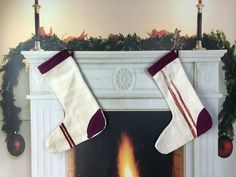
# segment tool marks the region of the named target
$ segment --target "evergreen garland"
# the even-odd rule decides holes
[[[236,119],[236,60],[235,49],[235,45],[234,45],[230,48],[228,48],[228,51],[226,55],[222,58],[222,62],[224,63],[223,69],[225,70],[225,82],[227,93],[224,103],[223,103],[221,112],[219,114],[219,137],[227,136],[228,137],[232,140],[234,139],[234,132],[233,123],[235,123]]]
[[[31,39],[27,40],[24,42],[19,43],[17,47],[12,49],[10,49],[9,53],[3,57],[3,63],[0,69],[0,73],[1,71],[3,73],[2,78],[3,82],[2,85],[0,92],[2,99],[0,102],[0,105],[2,109],[3,113],[3,119],[4,125],[3,123],[2,129],[6,134],[6,140],[7,142],[8,138],[14,134],[19,132],[20,128],[21,121],[19,115],[21,111],[21,108],[15,105],[14,87],[18,85],[18,81],[19,75],[22,70],[24,67],[23,61],[24,59],[23,55],[21,55],[21,51],[27,51],[31,50],[34,45],[35,38],[34,35]],[[64,42],[59,39],[56,35],[52,35],[54,36],[48,36],[42,37],[41,42],[42,40],[42,47],[48,50],[60,50],[64,48]]]
[[[41,47],[46,51],[52,51],[56,50],[58,51],[65,49],[75,51],[118,51],[151,50],[169,50],[173,49],[186,50],[192,50],[195,46],[196,36],[189,37],[187,36],[178,36],[178,44],[176,44],[176,33],[169,33],[163,30],[161,31],[152,31],[149,35],[149,37],[144,39],[134,34],[125,36],[121,34],[110,34],[107,38],[97,37],[89,37],[88,39],[82,38],[74,38],[71,40],[66,41],[59,38],[54,34],[46,35],[48,34],[41,35]],[[2,87],[0,91],[2,98],[0,105],[3,111],[4,122],[2,129],[7,135],[6,139],[15,132],[19,132],[21,122],[19,115],[21,111],[21,108],[15,105],[15,99],[13,91],[15,86],[18,84],[18,77],[24,66],[23,63],[24,58],[21,54],[21,51],[30,51],[34,45],[35,37],[34,35],[33,37],[19,44],[16,48],[10,49],[9,53],[4,56],[2,65],[0,70],[3,74],[3,80]],[[208,34],[203,34],[203,46],[208,49],[227,49],[227,54],[222,59],[223,64],[224,62],[225,78],[227,91],[227,95],[221,111],[219,115],[219,136],[226,135],[232,140],[234,136],[232,124],[236,121],[236,65],[235,46],[230,46],[230,44],[227,40],[223,32],[218,31]],[[83,31],[83,36],[87,37]]]

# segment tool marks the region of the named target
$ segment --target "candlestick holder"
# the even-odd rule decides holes
[[[41,49],[40,41],[35,41],[34,49],[32,50],[37,51],[43,51],[42,47]]]
[[[197,18],[197,33],[196,48],[195,46],[194,50],[206,50],[206,49],[202,47],[202,10],[204,6],[202,3],[203,2],[199,2],[196,6],[198,11]]]

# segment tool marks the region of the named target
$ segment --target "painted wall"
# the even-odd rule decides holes
[[[16,158],[12,156],[8,153],[5,141],[5,135],[2,131],[0,134],[0,176],[3,177],[30,177],[31,170],[30,163],[30,121],[23,121],[21,126],[21,130],[20,133],[25,139],[26,143],[26,147],[25,152],[21,156]],[[0,121],[0,126],[2,126],[2,121]]]
[[[191,1],[184,0],[178,1],[178,5],[172,5],[177,2],[174,0],[160,1],[162,0],[147,0],[144,5],[142,0],[129,0],[128,5],[133,8],[128,8],[127,4],[123,5],[128,1],[124,1],[120,4],[115,4],[119,1],[101,0],[97,5],[93,4],[99,2],[83,0],[81,1],[69,0],[53,0],[51,1],[39,0],[42,6],[41,13],[41,25],[49,29],[50,25],[60,37],[64,35],[77,35],[85,30],[92,36],[97,36],[101,35],[106,36],[110,33],[122,32],[123,33],[127,32],[131,33],[136,32],[142,36],[146,36],[146,32],[152,30],[152,28],[174,30],[175,26],[183,31],[182,34],[188,33],[195,34],[196,13],[195,0]],[[8,53],[10,47],[14,47],[20,42],[30,37],[34,30],[33,8],[30,6],[34,3],[27,0],[14,1],[2,0],[0,2],[0,45],[0,57],[4,54]],[[17,158],[10,156],[7,151],[5,141],[5,134],[0,130],[0,177],[30,177],[30,125],[29,102],[24,97],[29,93],[28,78],[27,73],[23,72],[20,77],[19,85],[15,90],[17,103],[22,109],[21,118],[22,120],[21,133],[24,137],[26,142],[26,148],[24,154]],[[230,0],[224,1],[218,0],[203,1],[206,6],[204,7],[203,26],[205,31],[209,32],[213,29],[220,29],[224,31],[231,42],[235,40],[236,23],[235,19],[236,13],[236,0]],[[218,173],[225,177],[236,177],[236,171],[235,167],[236,161],[236,149],[233,154],[227,159],[218,159],[218,163],[219,169]],[[122,15],[128,11],[132,12],[129,18],[123,18]],[[105,12],[100,10],[106,8],[108,13],[113,13],[108,16]],[[171,13],[166,11],[166,6],[171,7]],[[70,13],[61,13],[61,9],[70,11]],[[0,112],[0,128],[2,125],[2,116]],[[74,20],[68,20],[69,16],[75,18]],[[60,15],[60,20],[54,18]],[[51,12],[50,16],[45,12]],[[70,23],[75,20],[78,23]],[[236,141],[234,141],[234,147],[236,147]],[[54,7],[57,2],[57,8]],[[145,15],[142,13],[145,9]],[[138,24],[147,24],[141,26]],[[111,15],[113,19],[109,18]]]
[[[40,14],[41,26],[45,27],[48,32],[51,26],[54,31],[59,37],[71,35],[78,35],[85,30],[89,36],[108,36],[109,33],[120,33],[124,34],[136,32],[140,36],[147,37],[147,32],[154,28],[159,29],[165,29],[173,32],[175,28],[182,30],[181,34],[187,34],[191,35],[196,33],[196,6],[197,0],[148,0],[144,2],[143,0],[98,0],[100,1],[92,0],[39,0],[41,7]],[[9,47],[14,47],[20,42],[30,38],[34,31],[34,18],[32,5],[34,0],[0,0],[0,33],[1,39],[0,44],[0,56],[7,53]],[[236,16],[236,0],[230,0],[225,1],[219,0],[202,0],[205,5],[203,12],[203,32],[208,32],[219,29],[224,31],[231,42],[236,41],[236,21],[234,17]]]
[[[25,97],[29,92],[28,77],[28,73],[24,72],[22,72],[19,78],[19,83],[18,87],[14,90],[16,97],[16,104],[20,106],[22,109],[21,115],[20,116],[22,120],[22,122],[20,130],[20,134],[24,137],[26,145],[25,151],[24,152],[21,156],[17,157],[12,156],[8,153],[5,140],[5,133],[2,131],[0,131],[0,177],[30,177],[31,175],[31,155],[30,150],[31,152],[30,143],[31,145],[30,138],[31,134],[30,133],[30,124],[29,101],[25,99]],[[0,126],[1,128],[3,123],[2,118],[2,114],[0,117]],[[19,93],[21,94],[16,94]]]

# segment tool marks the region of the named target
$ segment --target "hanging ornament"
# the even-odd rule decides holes
[[[20,135],[16,133],[12,134],[14,135],[9,136],[8,140],[7,141],[7,148],[9,153],[14,156],[18,156],[22,154],[24,151],[25,147],[25,143],[24,138]]]
[[[218,143],[218,156],[222,158],[226,158],[230,156],[233,150],[233,146],[232,139],[230,139],[230,138],[226,136],[223,136],[219,138]]]

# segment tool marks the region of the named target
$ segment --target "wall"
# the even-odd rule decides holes
[[[48,30],[51,25],[56,32],[60,37],[66,33],[69,35],[77,35],[85,29],[91,35],[99,36],[102,32],[105,37],[111,32],[116,32],[117,25],[111,25],[99,15],[103,14],[107,17],[106,13],[98,13],[87,8],[88,14],[95,13],[98,19],[103,19],[103,25],[100,23],[94,23],[95,15],[86,16],[86,7],[87,1],[80,1],[79,4],[83,3],[83,6],[77,6],[72,3],[68,3],[63,0],[58,1],[39,1],[42,6],[41,13],[41,25],[45,26]],[[143,36],[146,36],[146,31],[150,31],[152,28],[174,30],[175,26],[181,29],[183,34],[187,33],[191,34],[195,32],[195,27],[196,9],[194,6],[195,1],[179,1],[177,6],[171,6],[175,9],[175,14],[169,12],[165,14],[165,18],[162,18],[161,9],[165,10],[166,4],[171,4],[175,3],[174,0],[169,0],[167,1],[152,1],[158,4],[153,5],[150,0],[141,6],[141,11],[144,7],[148,8],[148,13],[146,13],[148,21],[140,28],[134,27],[135,24],[140,26],[140,22],[134,24],[135,20],[140,20],[139,16],[144,18],[144,14],[139,12],[136,8],[131,12],[136,12],[138,16],[134,15],[130,18],[133,25],[127,24],[130,29],[126,29],[132,33],[134,31]],[[0,35],[1,39],[0,52],[0,56],[8,53],[10,47],[14,47],[20,42],[29,38],[34,31],[34,21],[33,10],[31,6],[34,3],[27,0],[16,1],[2,0],[0,2]],[[24,153],[21,157],[14,158],[7,152],[4,133],[0,130],[0,177],[30,177],[30,125],[29,102],[24,98],[28,93],[28,73],[22,72],[20,77],[18,86],[15,90],[16,96],[16,102],[22,109],[21,117],[22,121],[20,134],[24,136],[26,143],[26,148]],[[203,1],[206,6],[204,7],[203,22],[203,31],[209,32],[213,27],[224,31],[231,42],[235,41],[235,36],[236,22],[234,18],[236,14],[235,8],[236,0],[228,0],[227,2],[219,0],[210,0],[206,1]],[[225,159],[218,158],[217,162],[219,167],[218,173],[225,177],[235,177],[236,175],[235,165],[236,161],[236,149],[229,158]],[[71,21],[67,20],[60,10],[66,8],[71,11],[71,8],[80,8],[77,13],[73,10],[73,15],[69,14],[71,16],[75,18],[77,23],[71,24]],[[59,14],[62,18],[63,23],[59,20],[55,20],[55,16],[58,16]],[[55,3],[64,5],[59,8],[54,8]],[[94,24],[99,26],[89,28],[89,23]],[[2,116],[0,111],[0,127],[2,127]],[[118,16],[123,25],[124,20],[120,17],[118,12],[116,16]],[[113,5],[117,11],[122,7]],[[111,9],[112,17],[114,17],[114,12],[112,8],[106,8]],[[126,31],[123,27],[117,31],[120,32],[121,30]],[[190,15],[185,15],[187,9]],[[141,1],[135,1],[136,3],[144,3]],[[110,20],[117,24],[117,20]],[[150,11],[150,6],[155,10]],[[234,147],[236,147],[236,141],[234,141]],[[155,7],[160,9],[156,12]],[[48,15],[49,12],[55,15]],[[99,8],[104,8],[100,4]],[[171,23],[166,20],[171,20]],[[93,5],[92,7],[98,7]],[[121,3],[117,1],[116,3]],[[175,20],[177,18],[180,20]]]
[[[30,131],[30,121],[23,121],[21,128],[20,134],[25,138],[26,143],[26,147],[25,152],[21,156],[16,158],[10,155],[7,150],[5,141],[5,135],[2,131],[0,134],[0,172],[1,172],[0,176],[3,177],[30,177]],[[0,121],[0,126],[2,126],[2,121]]]
[[[173,32],[175,28],[182,30],[181,35],[187,34],[191,35],[196,33],[196,6],[197,0],[149,0],[144,2],[141,0],[130,0],[126,1],[108,0],[96,1],[78,0],[38,0],[42,7],[40,11],[40,24],[45,27],[48,33],[50,26],[59,37],[72,35],[78,36],[84,29],[89,36],[107,36],[111,33],[122,33],[124,34],[136,32],[140,36],[147,37],[147,31],[150,31],[154,28],[161,29],[165,29]],[[34,32],[34,14],[32,6],[34,0],[20,0],[16,1],[10,0],[0,0],[0,35],[1,37],[0,56],[8,52],[9,47],[13,48],[19,43],[31,37]],[[219,0],[202,0],[205,5],[203,12],[203,32],[208,32],[219,29],[224,31],[231,42],[236,41],[236,21],[235,19],[236,13],[235,9],[236,5],[236,0],[229,0],[225,1]],[[60,17],[59,19],[54,17]]]
[[[30,120],[29,105],[29,101],[25,99],[25,97],[29,92],[28,78],[28,74],[24,70],[20,75],[19,79],[19,83],[18,87],[14,90],[16,97],[16,104],[19,105],[22,109],[20,116],[22,120],[22,122],[20,130],[20,134],[24,137],[26,145],[25,151],[24,152],[21,156],[17,157],[12,156],[8,153],[6,144],[5,139],[5,133],[2,131],[0,131],[0,177],[30,177],[31,175],[31,161],[30,150],[31,152],[30,143]],[[0,126],[1,128],[3,123],[2,118],[3,120],[2,115],[0,112]],[[16,94],[19,93],[21,94]]]

